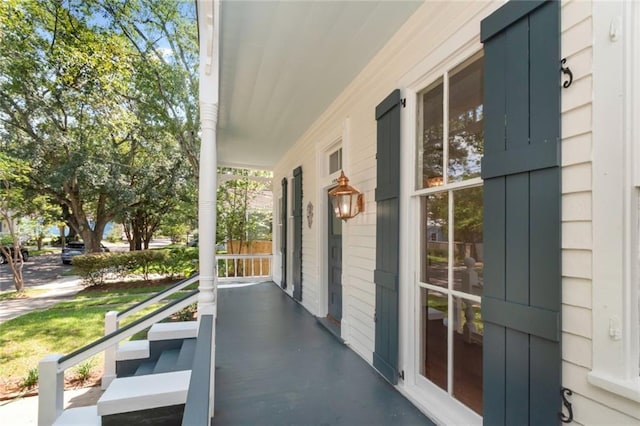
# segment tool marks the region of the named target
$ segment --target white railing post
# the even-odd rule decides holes
[[[61,414],[63,410],[64,394],[64,371],[58,372],[58,360],[64,355],[58,354],[51,354],[42,359],[39,364],[39,387],[38,410],[38,426],[51,426]]]
[[[117,343],[105,350],[104,361],[104,371],[101,384],[103,390],[107,388],[116,377],[116,361]],[[105,314],[105,329],[104,334],[107,335],[118,330],[118,311],[110,311]]]

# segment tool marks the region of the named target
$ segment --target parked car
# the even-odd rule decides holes
[[[21,247],[20,250],[24,262],[28,261],[29,257],[29,253],[27,248]],[[5,254],[4,250],[0,250],[0,264],[4,264],[7,263],[7,259],[5,258]],[[9,246],[10,253],[12,258],[14,257],[15,249],[13,246]]]
[[[61,259],[63,264],[71,264],[73,257],[84,254],[86,250],[85,243],[82,241],[72,241],[67,244],[65,248],[62,249]],[[102,244],[100,244],[101,250],[103,252],[109,252],[108,248]]]

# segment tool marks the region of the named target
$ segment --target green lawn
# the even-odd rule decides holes
[[[33,312],[3,323],[0,327],[0,380],[6,381],[26,378],[30,369],[37,368],[39,361],[45,356],[52,353],[67,354],[103,336],[104,332],[104,314],[111,310],[122,310],[148,297],[150,292],[158,291],[166,287],[147,287],[133,289],[83,293],[68,301],[62,302],[46,310]],[[123,325],[153,310],[155,305],[128,318]],[[101,364],[101,354],[97,359],[92,361],[94,366]],[[175,298],[184,295],[179,293],[170,298]]]

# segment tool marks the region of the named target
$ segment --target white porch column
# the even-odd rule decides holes
[[[216,199],[217,177],[216,134],[217,112],[217,104],[206,102],[201,100],[200,105],[201,127],[200,172],[199,183],[199,271],[200,275],[199,282],[198,313],[215,315],[216,289],[217,288],[215,250],[216,226]]]
[[[200,0],[198,6],[200,37],[200,78],[199,89],[201,136],[199,188],[199,259],[200,277],[198,307],[199,314],[213,314],[215,320],[216,286],[216,271],[217,267],[215,257],[216,219],[217,163],[216,131],[218,116],[219,52],[219,0],[210,1]]]
[[[209,392],[209,418],[213,418],[214,413],[216,322],[217,262],[215,257],[217,178],[217,147],[216,134],[218,115],[219,83],[219,48],[220,0],[198,0],[198,21],[200,37],[199,43],[200,63],[199,74],[200,78],[199,87],[201,138],[199,188],[199,264],[200,270],[199,283],[198,316],[213,315],[212,339]]]

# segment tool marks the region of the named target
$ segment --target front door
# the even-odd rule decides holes
[[[342,221],[334,215],[330,196],[328,202],[329,207],[328,212],[328,313],[330,317],[339,322],[342,316],[342,225]]]

